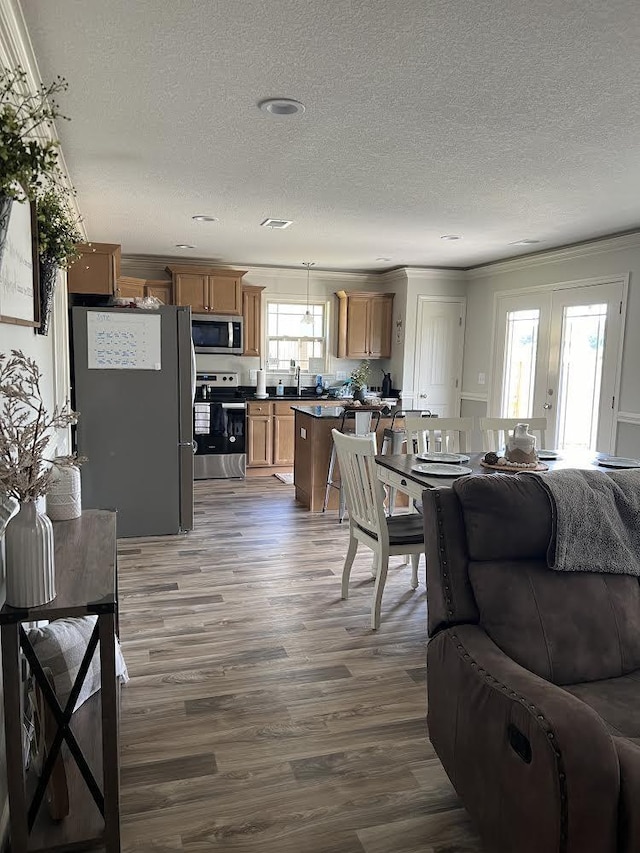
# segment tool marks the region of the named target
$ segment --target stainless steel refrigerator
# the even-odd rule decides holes
[[[76,435],[78,454],[87,458],[81,467],[83,508],[116,508],[118,537],[176,534],[193,528],[193,400],[195,363],[191,339],[191,313],[189,308],[168,306],[151,311],[138,309],[73,307],[72,312],[72,372],[73,404],[79,413]]]

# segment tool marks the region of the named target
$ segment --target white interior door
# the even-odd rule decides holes
[[[548,447],[613,452],[615,440],[615,393],[622,329],[623,282],[614,282],[526,293],[498,298],[491,413],[504,417],[548,417],[547,441]]]
[[[420,297],[418,303],[416,346],[416,358],[414,376],[415,399],[414,408],[426,409],[442,417],[454,417],[459,415],[460,397],[460,385],[464,332],[463,326],[464,302],[459,300],[451,301],[438,301]]]

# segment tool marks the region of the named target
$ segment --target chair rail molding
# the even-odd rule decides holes
[[[640,425],[640,413],[629,412],[623,411],[618,411],[617,416],[617,423],[627,423],[636,425]]]
[[[463,390],[460,395],[462,400],[465,400],[488,403],[488,394],[486,393],[468,392]]]

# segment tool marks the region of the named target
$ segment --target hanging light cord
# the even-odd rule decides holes
[[[313,317],[310,311],[309,295],[310,279],[310,267],[316,264],[313,262],[302,262],[303,266],[305,266],[307,270],[307,277],[306,300],[306,311],[302,321],[305,324],[313,324]]]

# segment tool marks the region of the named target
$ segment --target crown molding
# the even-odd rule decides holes
[[[275,279],[299,279],[306,276],[306,268],[290,267],[280,267],[269,265],[260,265],[225,263],[219,259],[202,257],[194,258],[140,254],[123,254],[121,260],[123,270],[132,275],[139,271],[146,271],[153,268],[165,275],[167,265],[190,267],[206,266],[214,268],[229,269],[242,268],[246,273],[247,278],[254,276]],[[314,267],[310,273],[311,277],[316,279],[333,280],[342,282],[349,281],[356,283],[370,282],[381,283],[381,273],[373,273],[346,271],[326,270]]]
[[[634,231],[614,236],[610,236],[565,246],[515,258],[507,259],[468,269],[466,273],[468,280],[487,278],[502,272],[510,272],[552,264],[614,251],[618,251],[640,247],[640,231]]]

